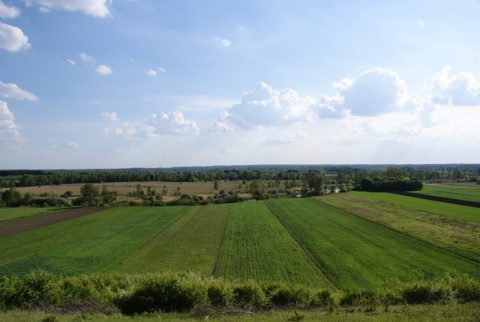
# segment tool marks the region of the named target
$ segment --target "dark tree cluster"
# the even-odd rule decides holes
[[[405,191],[418,191],[423,189],[423,183],[417,179],[403,178],[395,178],[387,177],[385,178],[367,179],[363,179],[360,186],[361,190],[365,191],[376,192],[382,192]]]

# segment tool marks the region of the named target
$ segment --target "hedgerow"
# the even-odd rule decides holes
[[[393,286],[377,291],[350,291],[333,293],[329,290],[315,290],[304,286],[275,282],[258,283],[254,281],[238,282],[221,279],[206,278],[192,273],[128,275],[116,274],[98,274],[69,277],[59,277],[38,269],[22,277],[0,277],[0,309],[4,310],[42,308],[60,309],[67,308],[83,311],[85,307],[106,313],[117,311],[127,315],[131,315],[155,312],[191,312],[195,310],[237,309],[258,310],[292,308],[296,309],[323,308],[332,308],[338,306],[356,307],[366,311],[375,311],[381,303],[388,309],[389,304],[427,304],[480,302],[480,281],[464,275],[448,275],[440,280],[429,280],[425,279],[407,283],[397,283]]]

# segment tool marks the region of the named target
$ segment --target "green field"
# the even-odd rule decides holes
[[[469,201],[480,202],[480,185],[475,184],[467,185],[466,184],[459,186],[451,185],[429,184],[425,184],[422,190],[414,192],[415,193],[434,196],[448,198],[463,200]]]
[[[364,194],[354,193],[302,199],[280,199],[224,205],[211,205],[200,207],[116,207],[65,222],[0,239],[0,274],[22,275],[36,268],[42,268],[55,274],[67,276],[97,272],[135,273],[156,272],[198,272],[204,275],[236,280],[278,281],[300,284],[317,288],[346,289],[372,289],[380,287],[384,281],[395,278],[405,281],[417,278],[418,273],[434,277],[441,277],[447,272],[456,271],[480,278],[480,253],[476,244],[478,237],[478,223],[461,221],[464,226],[455,230],[445,224],[458,223],[458,219],[408,208],[384,201],[373,200],[383,194]],[[459,236],[459,243],[447,243],[439,237],[443,231],[450,231]],[[428,218],[445,218],[443,222],[432,223],[418,219],[419,214]],[[390,208],[394,213],[383,214]],[[392,228],[392,223],[400,225]]]
[[[0,274],[21,274],[26,273],[33,269],[41,268],[57,274],[70,275],[89,273],[107,270],[120,260],[138,250],[138,248],[183,215],[189,208],[185,207],[163,208],[132,208],[113,208],[87,216],[29,232],[0,239],[0,264]],[[138,263],[139,267],[143,263]]]
[[[441,215],[427,211],[412,209],[409,205],[409,201],[415,202],[420,199],[415,198],[403,197],[406,202],[398,203],[390,203],[384,200],[377,200],[380,195],[376,193],[356,193],[352,193],[322,196],[318,198],[322,202],[367,220],[389,228],[425,242],[476,261],[480,263],[480,224],[456,219],[448,216]],[[444,203],[422,200],[429,204],[434,204],[436,209],[438,204],[443,205]]]
[[[386,280],[396,278],[403,280],[408,280],[417,272],[422,272],[428,275],[437,277],[442,276],[449,271],[456,271],[466,272],[474,276],[480,277],[480,265],[417,240],[355,216],[312,199],[283,199],[266,202],[269,207],[292,234],[313,256],[331,279],[342,288],[361,289],[378,287]]]
[[[242,280],[252,279],[270,281],[282,281],[320,287],[326,287],[330,284],[326,279],[310,257],[292,237],[266,206],[264,202],[247,202],[233,205],[226,229],[222,250],[215,271],[216,277],[236,278]]]
[[[33,217],[47,214],[58,211],[64,209],[54,208],[45,208],[23,207],[9,207],[7,208],[0,208],[0,223],[5,222]]]
[[[114,271],[124,273],[165,272],[186,271],[199,272],[206,276],[211,276],[213,272],[222,244],[226,224],[231,206],[226,204],[216,206],[191,207],[184,216],[164,230],[159,233],[152,239],[143,245],[134,253],[120,262],[113,269]]]
[[[445,216],[451,218],[464,221],[476,223],[480,223],[480,212],[479,208],[464,206],[442,202],[433,201],[405,196],[388,193],[380,193],[358,192],[350,192],[350,194],[361,197],[373,200],[384,202],[409,208],[423,211]]]

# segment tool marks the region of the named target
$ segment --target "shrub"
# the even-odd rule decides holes
[[[307,288],[303,286],[295,285],[287,285],[283,283],[274,283],[272,284],[268,284],[264,286],[265,293],[270,303],[275,306],[284,306],[282,307],[298,306],[307,307],[311,305],[311,300],[312,296],[311,291]]]
[[[231,306],[234,300],[234,296],[232,284],[228,282],[221,280],[212,280],[209,284],[207,289],[207,293],[208,299],[210,304],[217,307],[227,307]]]
[[[311,302],[311,306],[316,307],[330,307],[334,306],[335,303],[332,294],[329,290],[321,290],[314,292]]]
[[[134,292],[120,299],[119,306],[123,313],[128,314],[135,314],[139,313],[160,311],[171,312],[175,311],[184,312],[191,310],[197,305],[204,305],[207,301],[207,289],[204,283],[199,279],[187,279],[171,275],[154,275],[146,278]]]
[[[339,304],[342,306],[352,306],[364,308],[366,312],[375,311],[378,306],[378,302],[377,295],[370,291],[355,291],[353,292],[349,292],[343,295],[340,300]]]
[[[428,304],[442,302],[451,302],[454,296],[451,289],[446,286],[442,284],[435,283],[428,281],[423,281],[425,282],[420,282],[408,284],[401,289],[401,295],[404,300],[409,304]]]
[[[252,281],[250,281],[240,284],[235,284],[233,287],[234,301],[234,305],[240,307],[250,307],[261,308],[266,304],[267,300],[265,295],[263,291],[259,285]]]
[[[475,301],[480,301],[480,282],[466,276],[462,276],[455,279],[452,283],[452,288],[455,293],[455,297],[461,302],[465,303]]]
[[[4,277],[0,278],[0,298],[2,302],[2,306],[6,308],[30,308],[32,305],[40,303],[47,305],[54,304],[58,304],[60,300],[58,284],[53,275],[41,270],[37,270],[30,273],[21,278],[14,277],[10,278]]]

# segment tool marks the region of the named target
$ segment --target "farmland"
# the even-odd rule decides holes
[[[424,185],[423,189],[415,193],[421,194],[447,198],[451,198],[461,200],[480,202],[480,186],[476,184],[465,184],[449,185],[442,185],[438,184],[434,185],[432,184]]]
[[[56,274],[71,275],[107,271],[126,273],[194,271],[202,274],[241,280],[278,281],[338,289],[366,289],[377,288],[387,279],[396,278],[407,282],[415,271],[438,277],[449,271],[458,271],[479,277],[478,226],[477,222],[466,222],[463,235],[458,229],[454,234],[462,237],[460,243],[449,243],[439,236],[444,230],[434,230],[438,225],[423,224],[417,233],[411,218],[396,221],[403,229],[377,217],[382,211],[364,214],[344,205],[353,205],[352,200],[371,209],[371,204],[385,205],[386,201],[375,200],[392,198],[388,207],[399,207],[405,197],[385,194],[351,193],[304,199],[283,199],[199,207],[116,207],[69,221],[0,239],[0,274],[24,274],[35,268],[43,268]],[[420,241],[420,235],[427,231],[431,236]],[[455,218],[446,217],[456,223],[459,215],[455,211]]]
[[[89,275],[94,281],[105,280],[106,285],[119,282],[123,286],[107,286],[109,296],[135,296],[134,291],[149,281],[178,279],[178,285],[204,285],[202,289],[216,287],[226,292],[244,284],[252,286],[255,281],[264,287],[264,292],[274,299],[275,290],[285,287],[267,283],[282,283],[299,286],[289,292],[303,297],[302,307],[307,307],[313,303],[333,303],[352,291],[378,291],[387,283],[417,283],[417,279],[441,281],[446,274],[464,274],[480,280],[480,224],[478,220],[478,209],[383,193],[350,192],[341,194],[331,194],[310,198],[291,198],[189,207],[185,206],[145,207],[111,207],[70,220],[0,238],[0,276],[27,276],[33,269],[43,269],[61,278],[79,278],[84,282],[58,282],[89,285]],[[1,208],[4,218],[10,217],[4,224],[12,224],[40,216],[49,216],[55,209],[33,208]],[[315,302],[312,289],[333,292],[335,300],[328,297],[322,302]],[[432,285],[451,287],[448,278]],[[208,278],[200,280],[195,277],[197,273]],[[260,300],[250,305],[262,307]],[[171,274],[163,278],[153,274]],[[397,297],[405,293],[396,290]]]

